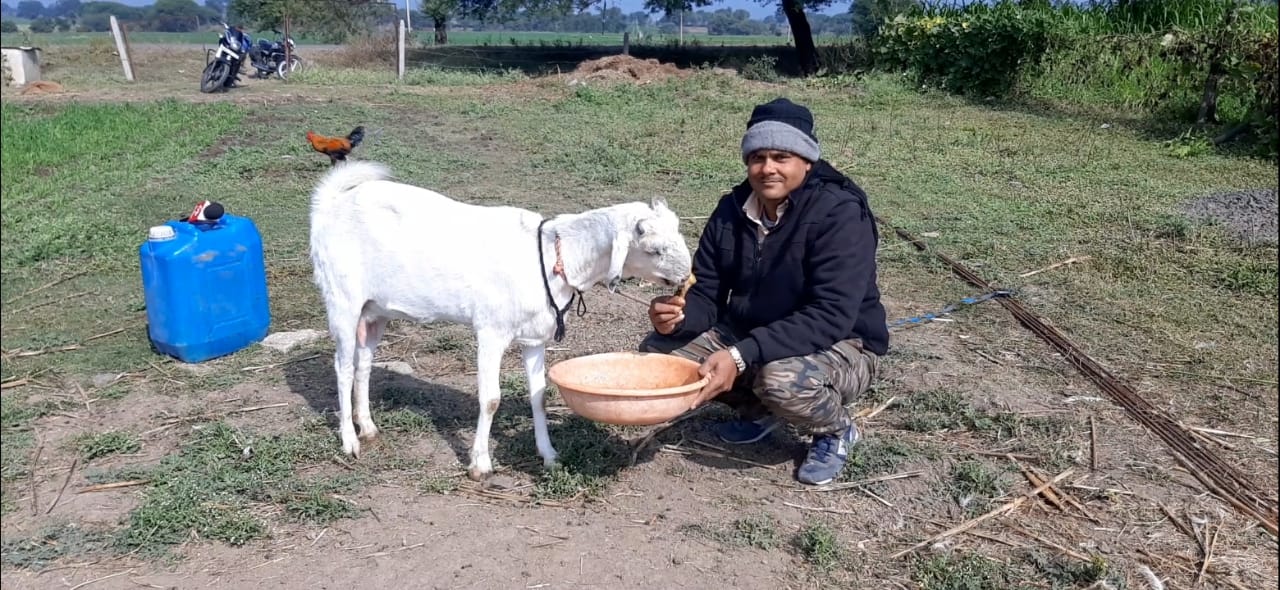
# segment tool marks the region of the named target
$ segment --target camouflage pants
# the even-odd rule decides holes
[[[852,419],[846,407],[867,391],[878,374],[879,356],[862,349],[861,340],[856,338],[839,342],[831,348],[807,356],[779,359],[754,369],[750,367],[736,379],[732,388],[713,399],[735,409],[743,419],[754,420],[769,414],[783,418],[803,433],[816,434],[838,433],[848,427]],[[714,328],[687,342],[652,332],[640,345],[640,351],[671,354],[702,362],[713,353],[731,345],[734,340],[727,331]]]

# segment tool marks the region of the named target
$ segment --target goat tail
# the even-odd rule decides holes
[[[390,170],[384,165],[374,162],[363,161],[359,162],[348,162],[332,168],[318,183],[311,196],[311,205],[313,222],[339,213],[350,206],[347,195],[364,183],[387,179],[391,177]]]

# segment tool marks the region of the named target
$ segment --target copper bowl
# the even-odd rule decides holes
[[[651,425],[665,422],[688,411],[708,379],[698,374],[700,363],[677,356],[655,353],[623,352],[589,355],[561,361],[550,367],[547,377],[558,389],[567,406],[576,414],[597,422],[619,425]]]

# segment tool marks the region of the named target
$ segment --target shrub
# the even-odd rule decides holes
[[[1052,27],[1048,12],[1024,9],[1015,5],[1003,3],[992,7],[975,8],[963,13],[911,17],[900,15],[885,25],[875,40],[874,53],[879,67],[907,71],[920,84],[933,84],[960,95],[1003,96],[1011,91],[1023,69],[1036,63],[1049,44]]]

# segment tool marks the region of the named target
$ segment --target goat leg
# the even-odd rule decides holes
[[[545,467],[552,468],[556,466],[558,455],[551,442],[548,431],[545,404],[546,379],[545,374],[545,345],[527,345],[522,348],[522,358],[529,387],[530,401],[534,426],[535,443],[539,455],[543,458]]]

